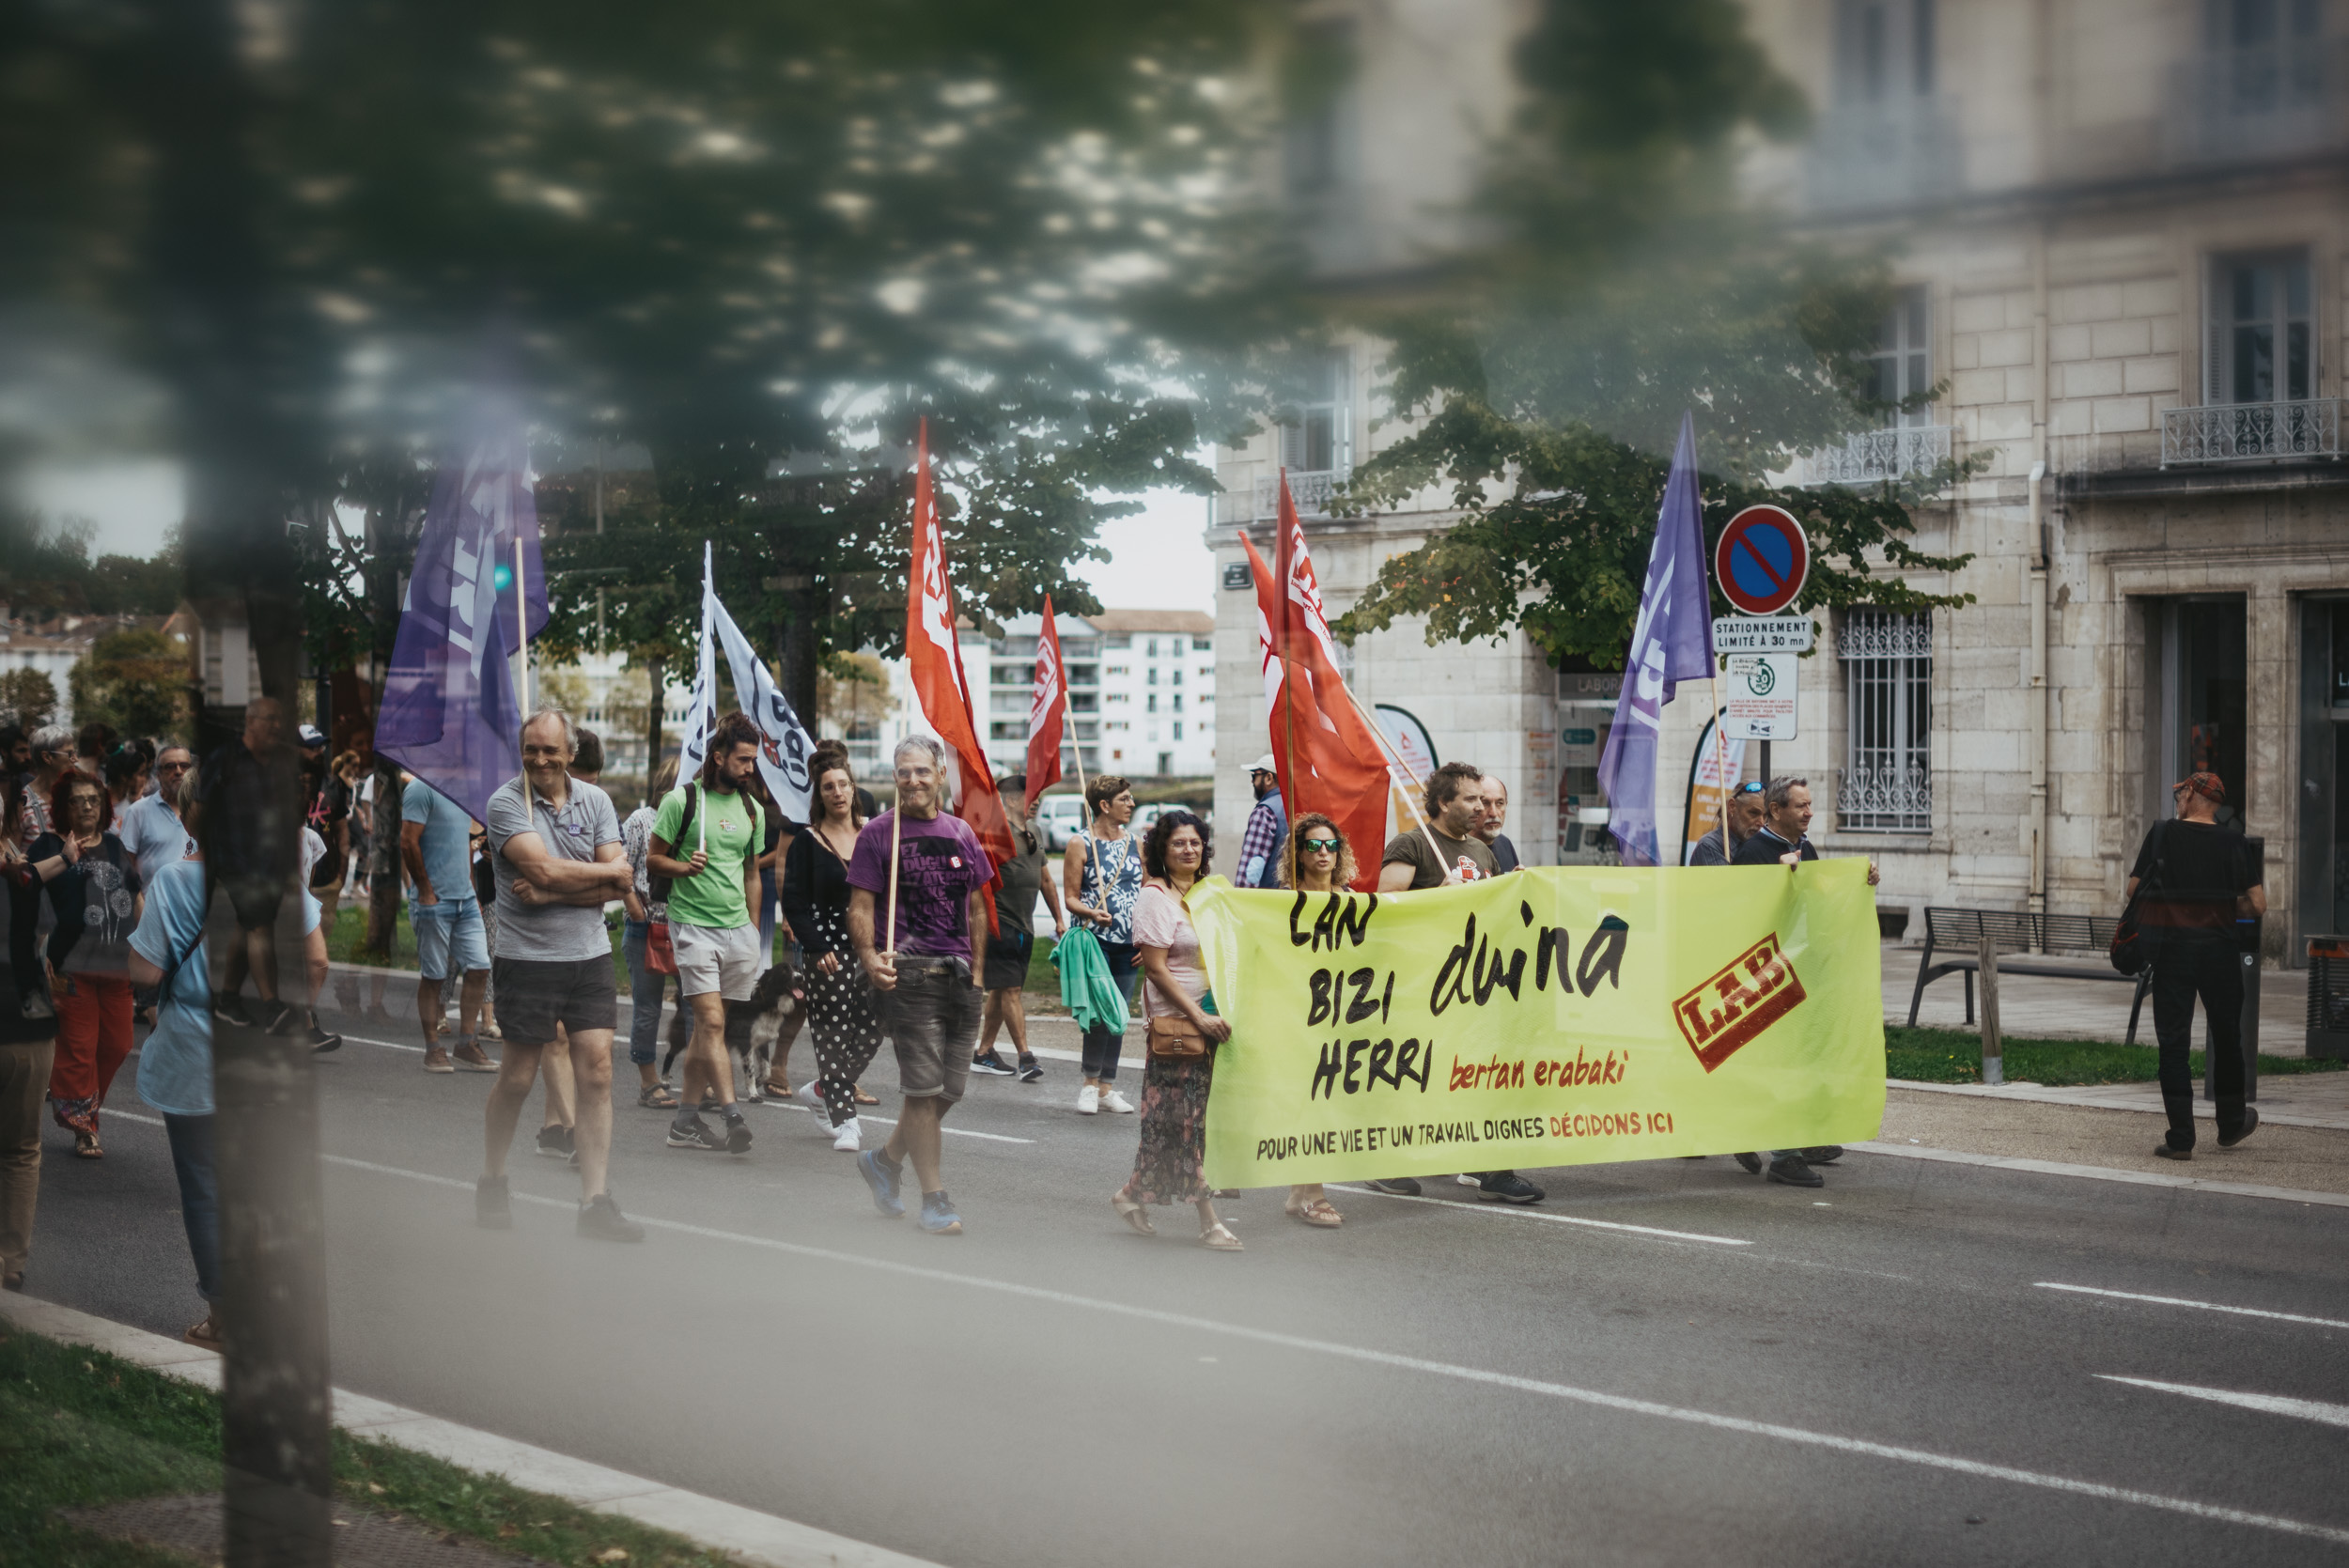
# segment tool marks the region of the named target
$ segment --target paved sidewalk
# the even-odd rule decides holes
[[[2056,1162],[2165,1176],[2217,1180],[2272,1188],[2349,1195],[2349,1126],[2265,1125],[2233,1150],[2218,1149],[2214,1128],[2200,1125],[2194,1161],[2184,1163],[2158,1158],[2152,1153],[2167,1128],[2156,1101],[2152,1110],[2113,1109],[2089,1102],[2053,1103],[2044,1099],[2001,1098],[2002,1090],[1959,1094],[1899,1085],[1890,1089],[1879,1143]]]
[[[2125,1039],[2134,990],[2129,983],[2042,979],[2015,973],[2000,974],[2001,1017],[2008,1034],[2023,1037],[2119,1041]],[[2265,970],[2261,976],[2260,1050],[2272,1056],[2305,1055],[2307,970]],[[1905,1025],[1923,949],[1890,940],[1882,945],[1882,989],[1887,1025]],[[1966,1023],[1964,976],[1952,973],[1927,986],[1918,1016],[1918,1025],[1979,1032],[1979,1022]],[[2138,1044],[2154,1044],[2150,997],[2139,1023]]]

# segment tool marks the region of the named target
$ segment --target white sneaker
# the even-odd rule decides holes
[[[1100,1099],[1101,1109],[1117,1113],[1134,1113],[1135,1107],[1113,1090],[1107,1090],[1102,1093]]]
[[[1096,1085],[1086,1084],[1080,1092],[1076,1108],[1079,1113],[1090,1115],[1097,1113],[1100,1108],[1100,1093]]]
[[[1479,1177],[1464,1173],[1460,1173],[1455,1176],[1456,1183],[1461,1186],[1475,1188],[1481,1188],[1482,1183]]]
[[[861,1126],[858,1118],[852,1117],[833,1129],[832,1148],[838,1151],[852,1152],[861,1152]]]
[[[817,1079],[810,1079],[802,1084],[794,1094],[794,1098],[813,1108],[823,1109],[824,1103]]]

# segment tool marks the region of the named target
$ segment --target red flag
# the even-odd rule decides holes
[[[1264,656],[1271,743],[1290,819],[1316,810],[1333,818],[1353,847],[1361,869],[1353,886],[1365,892],[1376,888],[1386,830],[1389,768],[1379,741],[1345,689],[1306,543],[1283,472],[1275,569],[1270,571],[1245,535],[1242,538],[1258,588],[1260,650]]]
[[[991,862],[998,866],[1015,854],[1008,823],[977,733],[959,650],[955,613],[933,498],[925,418],[919,435],[909,603],[905,639],[912,682],[924,714],[948,750],[948,769],[953,778],[954,813],[971,826]]]
[[[1028,733],[1024,814],[1033,817],[1039,796],[1063,777],[1060,755],[1064,722],[1065,676],[1052,604],[1048,594],[1044,601],[1042,629],[1039,635]]]

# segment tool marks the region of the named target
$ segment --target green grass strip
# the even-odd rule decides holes
[[[2152,1046],[2083,1041],[2008,1038],[2002,1042],[2004,1075],[2008,1080],[2057,1086],[2154,1081],[2157,1073],[2157,1049]],[[1887,1077],[1925,1082],[1973,1083],[1982,1081],[1982,1048],[1979,1035],[1953,1030],[1886,1026]],[[2263,1077],[2341,1070],[2349,1063],[2261,1054],[2258,1069]],[[2199,1081],[2203,1070],[2204,1053],[2197,1049],[2190,1054],[2191,1072]]]
[[[215,1394],[106,1354],[0,1326],[0,1562],[78,1568],[184,1568],[184,1558],[90,1535],[56,1520],[54,1510],[221,1489],[220,1402]],[[732,1560],[675,1534],[591,1511],[381,1441],[358,1438],[338,1429],[334,1433],[337,1509],[366,1508],[570,1568],[723,1568]]]

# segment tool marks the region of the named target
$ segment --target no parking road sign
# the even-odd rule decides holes
[[[1715,578],[1723,595],[1735,609],[1750,615],[1769,617],[1794,604],[1807,579],[1809,553],[1807,537],[1797,519],[1776,505],[1760,505],[1748,507],[1732,518],[1720,536],[1715,553]]]

